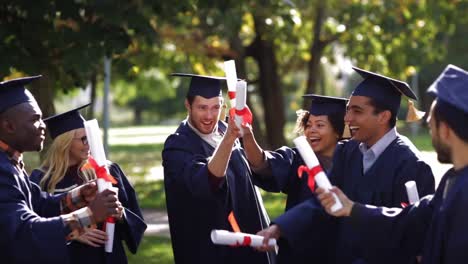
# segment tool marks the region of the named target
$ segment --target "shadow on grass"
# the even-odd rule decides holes
[[[136,255],[133,255],[127,251],[127,256],[130,264],[149,264],[153,263],[162,264],[170,264],[174,263],[173,256],[172,247],[171,242],[169,238],[152,236],[144,236]]]

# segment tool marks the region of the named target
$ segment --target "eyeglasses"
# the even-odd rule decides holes
[[[87,136],[84,136],[80,138],[72,138],[75,140],[81,140],[82,144],[84,145],[88,145],[88,141]]]

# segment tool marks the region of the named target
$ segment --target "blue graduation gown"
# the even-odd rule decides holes
[[[356,205],[353,209],[351,219],[353,226],[362,232],[361,244],[383,255],[402,254],[413,256],[422,254],[422,264],[466,263],[468,256],[467,246],[468,242],[468,214],[466,209],[468,205],[468,166],[458,171],[451,169],[443,177],[435,195],[426,197],[414,205],[402,209]]]
[[[27,173],[12,165],[6,154],[0,151],[0,257],[2,263],[68,263],[68,255],[66,249],[66,230],[60,216],[60,200],[62,196],[51,196],[46,193],[40,191],[40,188],[35,184],[30,182]]]
[[[116,222],[114,237],[113,249],[113,253],[106,253],[103,247],[95,248],[77,241],[73,241],[67,246],[70,256],[71,263],[127,263],[127,259],[122,241],[125,241],[128,249],[134,254],[136,253],[138,246],[147,227],[144,221],[137,199],[135,192],[121,168],[115,163],[110,163],[109,168],[109,172],[119,182],[115,186],[119,188],[118,197],[124,208],[124,220]],[[83,183],[77,174],[77,166],[72,166],[62,180],[56,186],[56,193],[66,192],[71,188],[77,187]],[[31,181],[39,183],[45,173],[40,170],[34,170],[31,175]]]
[[[261,211],[258,198],[251,180],[252,173],[247,162],[244,151],[237,141],[233,148],[226,175],[220,185],[212,188],[209,179],[209,173],[207,168],[208,160],[213,154],[214,148],[199,137],[188,125],[187,120],[181,123],[176,132],[168,137],[165,143],[162,155],[163,159],[166,200],[175,263],[205,263],[273,263],[273,255],[259,252],[249,247],[241,247],[237,248],[215,245],[211,242],[210,233],[213,229],[233,230],[228,221],[228,215],[232,210],[242,232],[254,234],[267,227],[267,221]],[[218,129],[223,133],[226,129],[224,122],[218,122]]]
[[[308,181],[308,175],[305,171],[300,179],[297,173],[299,167],[305,164],[297,149],[297,148],[282,147],[274,151],[266,151],[265,154],[269,167],[268,171],[272,175],[262,175],[258,181],[263,189],[273,192],[281,192],[287,194],[286,206],[285,211],[287,211],[305,200],[312,199],[319,205],[315,196],[307,185]],[[323,212],[320,216],[321,219],[315,219],[315,225],[308,225],[301,233],[298,238],[300,241],[292,248],[285,238],[280,238],[279,243],[279,250],[277,260],[278,263],[322,263],[327,260],[329,237],[320,231],[324,230],[324,225],[328,225],[336,220]],[[286,225],[294,225],[296,220],[295,217],[291,217],[290,222]],[[311,237],[321,237],[314,244],[311,240]]]
[[[404,184],[408,181],[415,180],[421,197],[434,192],[434,178],[430,167],[418,157],[418,152],[405,137],[398,136],[395,140],[387,147],[367,172],[363,174],[362,163],[362,154],[358,148],[359,142],[353,140],[339,142],[335,151],[332,170],[329,175],[331,183],[341,188],[353,201],[381,206],[400,206],[402,202],[408,202],[406,191]],[[360,233],[351,227],[348,219],[336,219],[336,223],[328,225],[327,236],[333,236],[335,245],[332,254],[333,258],[329,259],[326,263],[382,263],[382,258],[359,246]],[[303,242],[300,238],[302,230],[311,225],[320,225],[324,212],[320,205],[312,198],[295,207],[274,221],[281,227],[284,236],[293,247],[297,246]],[[396,263],[406,263],[408,259],[400,259],[399,255],[395,255],[392,261]]]

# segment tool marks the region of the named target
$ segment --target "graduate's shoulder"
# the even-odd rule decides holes
[[[339,153],[343,154],[346,153],[350,153],[356,150],[359,150],[359,146],[360,142],[352,139],[344,139],[339,141],[338,141],[335,149],[335,153]]]
[[[45,174],[45,170],[42,168],[35,168],[31,173],[29,177],[31,181],[37,184],[41,181]]]
[[[170,134],[167,138],[164,144],[164,149],[177,148],[183,147],[188,145],[192,140],[193,142],[193,133],[187,123],[187,119],[181,122],[181,123],[174,133]]]
[[[401,156],[412,157],[413,157],[417,159],[421,159],[421,152],[417,148],[412,142],[410,139],[403,135],[399,134],[395,140],[393,145],[392,146],[396,152],[397,151]]]

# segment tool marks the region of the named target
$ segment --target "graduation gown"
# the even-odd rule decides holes
[[[389,206],[398,207],[403,202],[408,202],[406,191],[404,184],[412,179],[416,182],[419,193],[421,197],[434,192],[434,178],[430,167],[418,157],[418,150],[404,137],[398,135],[382,153],[366,173],[363,173],[362,154],[359,149],[359,142],[352,140],[339,142],[335,151],[332,170],[329,175],[331,183],[341,188],[351,200],[361,203],[374,204],[380,206]],[[326,263],[383,263],[383,259],[373,252],[361,247],[359,242],[360,234],[357,230],[353,229],[349,223],[349,219],[336,219],[334,224],[327,225],[328,229],[319,230],[328,236],[333,237],[333,248],[329,248],[331,258]],[[283,235],[293,247],[300,245],[302,241],[301,236],[302,230],[315,225],[321,226],[324,212],[322,206],[313,199],[309,199],[290,210],[285,214],[273,221],[280,226]],[[401,259],[397,254],[388,259],[392,263],[407,263],[408,259]],[[314,242],[315,237],[310,239]]]
[[[174,134],[170,135],[166,140],[162,154],[163,159],[166,200],[175,264],[188,263],[273,263],[273,255],[256,251],[249,247],[234,247],[214,245],[211,241],[210,232],[214,229],[232,230],[231,226],[228,221],[228,214],[232,211],[242,232],[254,234],[268,226],[266,216],[262,213],[262,209],[251,179],[252,173],[247,162],[244,151],[236,140],[228,165],[226,176],[218,186],[212,186],[209,179],[209,173],[207,167],[208,161],[215,149],[198,136],[188,125],[188,121],[184,120]],[[223,134],[227,126],[222,122],[218,122],[218,129]]]
[[[106,253],[103,246],[96,248],[82,243],[78,241],[73,241],[67,246],[71,263],[127,263],[127,259],[122,241],[126,241],[125,242],[129,251],[135,254],[142,237],[147,226],[144,221],[137,199],[135,192],[121,168],[115,163],[109,163],[109,173],[119,182],[114,186],[119,188],[118,198],[124,208],[124,216],[123,221],[117,221],[116,223],[114,236],[113,253]],[[55,193],[67,192],[72,189],[84,183],[77,173],[77,166],[71,166],[61,181],[57,183]],[[31,174],[31,180],[39,184],[40,181],[44,175],[43,171],[36,169]]]
[[[422,264],[466,263],[468,256],[467,246],[468,242],[468,214],[466,209],[468,205],[468,166],[458,171],[451,169],[444,176],[434,196],[425,197],[417,204],[402,209],[357,205],[353,208],[351,219],[354,227],[363,232],[362,242],[367,247],[382,254],[382,249],[392,249],[393,251],[383,251],[384,254],[395,254],[395,251],[413,256],[422,254]],[[377,249],[374,245],[380,245]]]
[[[300,179],[297,173],[299,166],[305,164],[297,149],[297,148],[282,147],[274,151],[265,151],[265,155],[269,166],[268,175],[262,175],[258,181],[263,189],[273,192],[281,192],[287,194],[286,206],[285,211],[287,211],[305,200],[312,199],[320,207],[318,202],[315,196],[307,185],[308,179],[308,175],[305,171]],[[319,216],[324,221],[315,220],[315,226],[308,225],[298,236],[299,241],[292,248],[286,239],[282,238],[278,241],[279,249],[277,263],[324,263],[327,258],[325,257],[328,252],[329,237],[320,232],[324,230],[323,226],[319,227],[319,225],[327,225],[336,220],[324,212]],[[294,217],[286,219],[285,226],[294,225],[297,219]],[[312,240],[312,237],[321,238]]]
[[[6,153],[0,151],[0,257],[2,263],[68,263],[68,255],[66,249],[66,239],[67,231],[60,216],[60,200],[63,195],[52,196],[40,191],[39,186],[30,182],[27,173],[17,167],[12,165]]]

